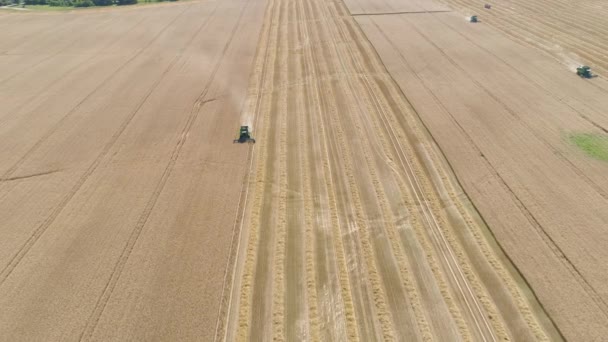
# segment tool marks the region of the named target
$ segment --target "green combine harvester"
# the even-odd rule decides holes
[[[239,132],[239,137],[232,142],[235,143],[247,143],[245,142],[251,143],[255,143],[255,139],[251,137],[248,126],[241,126]]]
[[[592,77],[591,68],[588,66],[581,66],[577,68],[577,75],[583,78],[590,78]]]
[[[478,18],[477,15],[474,15],[470,17],[469,20],[472,23],[476,23],[478,22]]]

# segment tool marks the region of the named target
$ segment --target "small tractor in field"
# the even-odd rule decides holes
[[[478,22],[478,18],[477,15],[474,15],[470,17],[469,20],[472,23],[476,23]]]
[[[579,66],[576,71],[577,75],[583,78],[590,78],[592,77],[591,68],[588,66]]]
[[[255,139],[251,137],[250,131],[248,126],[241,126],[239,131],[239,135],[238,139],[233,140],[233,143],[243,143],[247,142],[251,143],[255,143]]]

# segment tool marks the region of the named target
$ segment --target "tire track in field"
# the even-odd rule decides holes
[[[173,24],[178,17],[182,15],[185,11],[182,11],[170,22],[162,29],[143,47],[136,52],[122,64],[105,78],[91,91],[80,101],[73,107],[40,138],[36,142],[29,150],[8,169],[5,172],[0,178],[10,178],[13,174],[24,162],[28,160],[30,156],[42,146],[44,142],[56,132],[66,120],[72,116],[81,106],[112,79],[122,70],[140,55],[145,50],[149,48],[155,40],[159,38],[162,33]],[[114,41],[110,46],[116,43]],[[135,28],[137,24],[136,25],[131,28]]]
[[[46,94],[48,90],[53,88],[57,84],[79,70],[81,66],[91,63],[91,59],[85,58],[81,62],[76,64],[69,70],[46,85],[44,91],[37,91],[35,94],[24,101],[16,107],[11,109],[12,113],[17,113],[24,107],[31,104],[39,98]],[[46,61],[60,54],[64,50],[62,50],[47,58],[45,58],[38,63],[4,80],[0,80],[0,84],[8,81],[13,78],[18,76],[36,67]],[[109,48],[117,42],[115,41],[111,41],[107,44],[103,45],[92,54],[95,55],[104,50]],[[136,21],[134,25],[123,33],[123,37],[128,34],[147,18],[143,18],[140,20]],[[8,117],[11,113],[8,113],[1,118],[3,119]],[[66,49],[70,47],[69,46],[64,48]],[[76,44],[78,40],[73,43]]]
[[[27,67],[17,71],[7,77],[0,79],[0,85],[6,83],[22,74],[35,68],[46,61],[55,57],[59,55],[69,48],[86,38],[86,34],[85,36],[79,36],[68,44],[59,49],[54,53],[52,53],[42,58],[33,64]],[[100,23],[93,28],[93,31],[97,30],[98,27],[107,27],[107,23],[119,19],[118,17],[111,17]],[[83,62],[76,65],[71,70],[77,69],[77,68],[88,60],[86,58]],[[102,50],[106,46],[102,46],[102,47],[93,53],[91,54],[96,55],[98,51]],[[41,92],[37,92],[36,95],[40,95]],[[109,43],[105,45],[107,46],[114,42]],[[128,29],[126,33],[128,33]]]
[[[218,71],[224,57],[239,27],[243,16],[248,6],[248,1],[246,6],[242,6],[239,16],[218,58],[207,83],[202,91],[196,100],[184,126],[179,136],[177,143],[172,152],[169,161],[164,170],[162,175],[146,205],[124,248],[96,305],[90,316],[79,340],[88,340],[93,334],[125,266],[128,259],[150,216],[170,176],[179,157],[181,151],[187,139],[189,131],[201,112],[205,104],[208,103],[205,99],[211,86],[214,82]],[[213,16],[219,6],[217,3],[213,10],[206,18],[184,46],[179,55],[174,58],[170,66],[167,70],[167,74],[175,64],[175,63],[187,48],[190,47],[195,38],[201,33]],[[187,6],[185,11],[192,6]]]
[[[29,159],[28,156],[33,154],[55,132],[59,129],[62,122],[68,119],[67,117],[63,117],[48,131],[40,138],[45,140],[40,140],[34,145],[18,160],[8,169],[6,170],[4,174],[0,176],[0,179],[5,179],[13,177],[14,172],[24,163]],[[3,185],[5,186],[0,185],[0,201],[5,199],[9,195],[11,190],[19,184],[15,183],[8,183]],[[145,18],[144,19],[137,21],[136,24],[126,31],[125,34],[135,29]],[[108,48],[117,43],[116,41],[110,43],[106,46],[102,47],[99,51]],[[74,106],[66,115],[70,116],[74,114],[75,108]],[[118,70],[116,70],[106,81],[118,74]],[[96,91],[95,89],[86,96],[91,97]],[[100,89],[104,86],[101,84],[96,88]],[[60,78],[62,79],[58,79],[53,84],[58,82],[65,77]],[[151,45],[153,38],[148,45]],[[145,47],[141,49],[147,49]],[[86,99],[82,101],[85,102]]]
[[[160,83],[164,76],[176,60],[177,55],[170,63],[168,68],[164,72],[137,107],[121,125],[116,133],[114,134],[94,161],[66,195],[62,199],[58,206],[54,209],[50,216],[45,219],[42,224],[38,226],[6,266],[0,271],[0,286],[1,286],[46,229],[51,225],[95,170],[125,130],[147,99]],[[43,143],[40,139],[20,160],[21,163],[36,149]],[[185,12],[185,9],[175,17],[163,30],[167,28]],[[44,136],[48,138],[52,133],[58,129],[58,126],[51,128],[51,132]],[[105,83],[120,70],[117,70],[101,83]],[[134,57],[121,66],[121,68],[134,58]],[[159,37],[160,33],[153,39],[154,40]],[[16,169],[17,165],[12,167]],[[137,54],[141,53],[142,49]]]

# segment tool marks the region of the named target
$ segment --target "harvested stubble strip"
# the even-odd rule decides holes
[[[305,237],[305,258],[306,280],[306,293],[308,309],[308,316],[311,341],[320,341],[319,323],[317,302],[318,298],[316,289],[315,264],[315,247],[314,240],[313,209],[312,207],[313,201],[311,189],[310,166],[307,153],[300,151],[299,156],[302,167],[301,180],[304,191]],[[298,139],[300,144],[305,144],[312,138],[307,135],[305,124],[306,120],[301,119],[304,116],[299,113],[296,116],[298,128]],[[296,108],[306,108],[304,104],[303,97],[304,91],[298,91]]]
[[[341,157],[344,164],[348,183],[348,189],[352,197],[355,210],[355,222],[362,234],[360,241],[366,266],[367,272],[372,288],[372,296],[376,309],[376,315],[380,323],[384,340],[394,340],[392,325],[393,320],[387,304],[387,298],[382,285],[375,263],[376,258],[372,247],[370,243],[370,234],[366,219],[363,215],[363,207],[353,170],[351,157],[352,151],[349,151],[348,144],[345,139],[342,124],[338,120],[338,115],[332,115],[332,121],[334,126]],[[339,31],[338,26],[337,19],[332,19],[332,14],[328,12],[327,7],[320,5],[319,14],[324,19],[321,24],[329,28],[328,25],[333,25],[333,29],[327,31]],[[350,90],[349,93],[351,97],[348,102],[352,107],[350,112],[355,112],[358,110],[353,105],[357,102],[353,92],[353,88],[348,77],[345,79],[346,85],[344,89]],[[331,39],[337,58],[342,61],[347,60],[339,54],[341,50],[335,38],[336,35],[332,34]],[[334,108],[337,108],[335,95],[330,98],[334,100]],[[317,0],[312,3],[319,5]],[[343,72],[347,73],[350,71],[344,69]],[[341,67],[345,68],[344,63]]]
[[[287,126],[287,87],[281,86],[278,98],[280,102],[278,115],[279,133],[279,198],[278,219],[276,223],[276,230],[272,272],[273,279],[272,298],[273,296],[272,313],[273,340],[278,341],[285,341],[285,305],[284,301],[285,291],[285,262],[286,230],[287,222],[286,218],[287,192]],[[281,63],[281,84],[286,84],[288,77],[287,63]],[[288,49],[282,46],[281,61],[285,61],[287,57]],[[286,42],[286,30],[282,30],[283,33],[280,39],[282,42]]]
[[[480,230],[481,229],[473,219],[468,210],[464,207],[456,193],[455,186],[446,173],[443,168],[433,168],[439,175],[442,181],[439,185],[444,187],[445,191],[449,194],[451,202],[457,209],[460,215],[466,224],[468,230],[474,238],[477,245],[487,261],[505,284],[510,293],[516,300],[517,306],[520,312],[533,333],[537,341],[547,341],[548,338],[533,313],[533,312],[518,286],[503,265],[497,258],[494,252]],[[429,157],[435,165],[443,164],[435,149],[425,149],[426,152],[430,150]]]
[[[337,262],[341,294],[345,312],[347,336],[349,341],[359,341],[356,316],[350,288],[351,286],[348,274],[345,252],[340,229],[340,223],[336,198],[336,188],[332,181],[332,172],[329,160],[329,147],[326,139],[328,132],[323,122],[322,113],[328,111],[326,103],[323,100],[319,85],[320,81],[318,75],[315,71],[315,67],[320,65],[316,59],[311,49],[305,49],[305,56],[307,57],[309,69],[312,73],[310,82],[313,86],[313,99],[319,109],[315,116],[315,121],[319,121],[319,136],[323,137],[321,140],[321,149],[323,153],[321,157],[324,175],[323,179],[327,181],[329,200],[329,206],[331,218],[332,241],[334,242],[334,251]],[[304,6],[311,6],[310,2],[298,2],[304,5],[301,7],[302,25],[307,38],[311,37],[310,30],[306,20],[307,11]],[[308,12],[313,11],[308,7]]]
[[[253,284],[259,238],[259,221],[263,198],[264,182],[266,171],[267,155],[266,144],[269,126],[261,125],[262,129],[256,128],[259,142],[257,148],[259,152],[256,157],[255,175],[252,189],[254,196],[251,212],[249,231],[249,237],[246,250],[245,263],[243,271],[240,297],[238,322],[236,338],[240,341],[247,341],[249,337]],[[256,99],[263,94],[266,87],[266,82],[272,82],[274,71],[270,66],[274,65],[275,54],[258,53],[256,59],[260,60],[261,68],[254,70],[260,80],[259,88],[249,96]],[[277,27],[268,19],[275,8],[274,1],[268,5],[265,25],[260,46],[271,44],[266,48],[260,48],[259,51],[276,51],[276,39],[272,40],[269,38],[277,34]],[[261,103],[255,114],[256,118],[263,112],[263,122],[267,123],[270,118],[270,102],[262,97]]]
[[[377,268],[375,264],[376,257],[373,249],[370,243],[370,234],[366,219],[363,215],[364,212],[358,188],[356,179],[354,175],[351,157],[352,151],[349,151],[348,144],[345,139],[342,124],[338,121],[337,116],[332,116],[333,127],[336,134],[341,158],[344,165],[344,169],[348,183],[348,191],[352,197],[352,201],[354,205],[356,227],[360,230],[361,234],[360,243],[362,250],[368,277],[372,287],[372,296],[376,310],[376,315],[381,325],[384,341],[394,340],[392,325],[392,319],[390,311],[387,304],[387,300]],[[349,103],[354,104],[354,98],[351,98]],[[351,109],[356,111],[356,108]]]

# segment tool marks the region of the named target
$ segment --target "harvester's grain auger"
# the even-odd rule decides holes
[[[577,75],[583,78],[589,78],[593,77],[592,73],[591,72],[591,68],[588,66],[581,66],[577,68]]]
[[[248,126],[241,126],[239,131],[239,135],[238,139],[233,140],[233,143],[244,143],[248,142],[251,143],[255,143],[255,139],[251,137]]]

